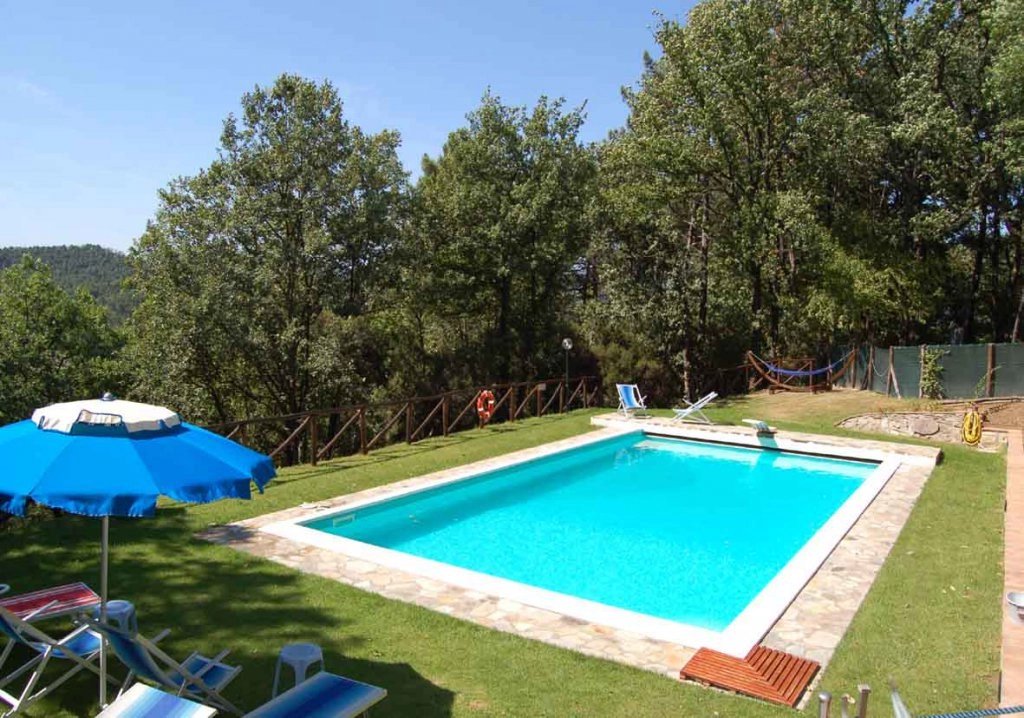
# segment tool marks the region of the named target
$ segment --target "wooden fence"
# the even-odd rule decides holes
[[[543,380],[477,387],[395,401],[353,405],[328,409],[319,409],[294,414],[241,420],[210,426],[211,430],[269,455],[279,466],[300,463],[316,464],[322,460],[355,453],[367,454],[371,449],[404,440],[408,444],[433,436],[448,436],[455,432],[484,425],[476,413],[476,403],[482,392],[492,391],[496,402],[489,423],[514,422],[521,419],[594,406],[599,395],[600,384],[595,376]]]

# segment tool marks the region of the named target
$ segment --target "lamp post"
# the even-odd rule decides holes
[[[565,353],[565,389],[568,390],[569,382],[569,352],[573,346],[572,338],[565,337],[562,341],[562,347]]]

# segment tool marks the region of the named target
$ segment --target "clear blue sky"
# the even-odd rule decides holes
[[[654,51],[655,11],[681,19],[690,3],[656,4],[665,0],[624,0],[484,3],[467,0],[375,2],[147,2],[41,3],[0,1],[0,245],[93,243],[126,250],[156,208],[156,191],[174,177],[194,173],[214,158],[223,118],[237,109],[240,96],[257,84],[270,84],[282,71],[330,81],[340,90],[348,118],[368,130],[396,128],[403,137],[401,156],[407,169],[417,175],[422,154],[438,154],[448,133],[462,124],[489,85],[506,103],[531,104],[542,94],[565,97],[572,106],[587,101],[586,141],[601,139],[627,118],[619,88],[639,79],[644,50]]]

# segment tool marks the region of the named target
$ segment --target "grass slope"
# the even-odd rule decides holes
[[[135,601],[144,633],[173,627],[167,646],[173,655],[233,648],[232,658],[245,668],[227,694],[247,709],[267,699],[277,649],[287,641],[312,640],[324,646],[328,669],[387,687],[389,695],[374,716],[785,716],[791,711],[675,682],[648,673],[505,634],[288,569],[195,539],[193,534],[204,527],[402,479],[589,431],[590,412],[531,420],[340,460],[318,467],[286,469],[265,494],[248,503],[234,501],[202,506],[166,506],[155,519],[113,521],[112,594]],[[916,712],[992,704],[998,657],[1003,458],[954,448],[933,475],[918,506],[824,678],[823,686],[837,693],[852,691],[865,680],[879,691],[891,676]],[[22,591],[65,580],[96,579],[99,523],[67,516],[0,535],[0,578]],[[81,676],[31,713],[40,716],[83,716],[95,714],[95,684]],[[724,421],[751,414],[776,421],[772,404],[758,399],[722,406],[715,417]],[[814,418],[784,421],[793,428],[828,430],[834,412],[821,409]]]

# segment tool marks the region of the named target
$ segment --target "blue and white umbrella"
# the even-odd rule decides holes
[[[225,498],[250,499],[253,482],[260,491],[276,474],[270,458],[211,432],[182,421],[179,415],[163,407],[113,399],[109,394],[102,399],[55,404],[35,411],[32,418],[0,428],[0,510],[22,516],[29,501],[74,513],[101,518],[101,621],[106,616],[110,516],[153,517],[160,495],[184,502],[206,503]],[[105,702],[105,677],[100,680],[100,704]],[[105,674],[105,655],[103,651],[101,671]]]

